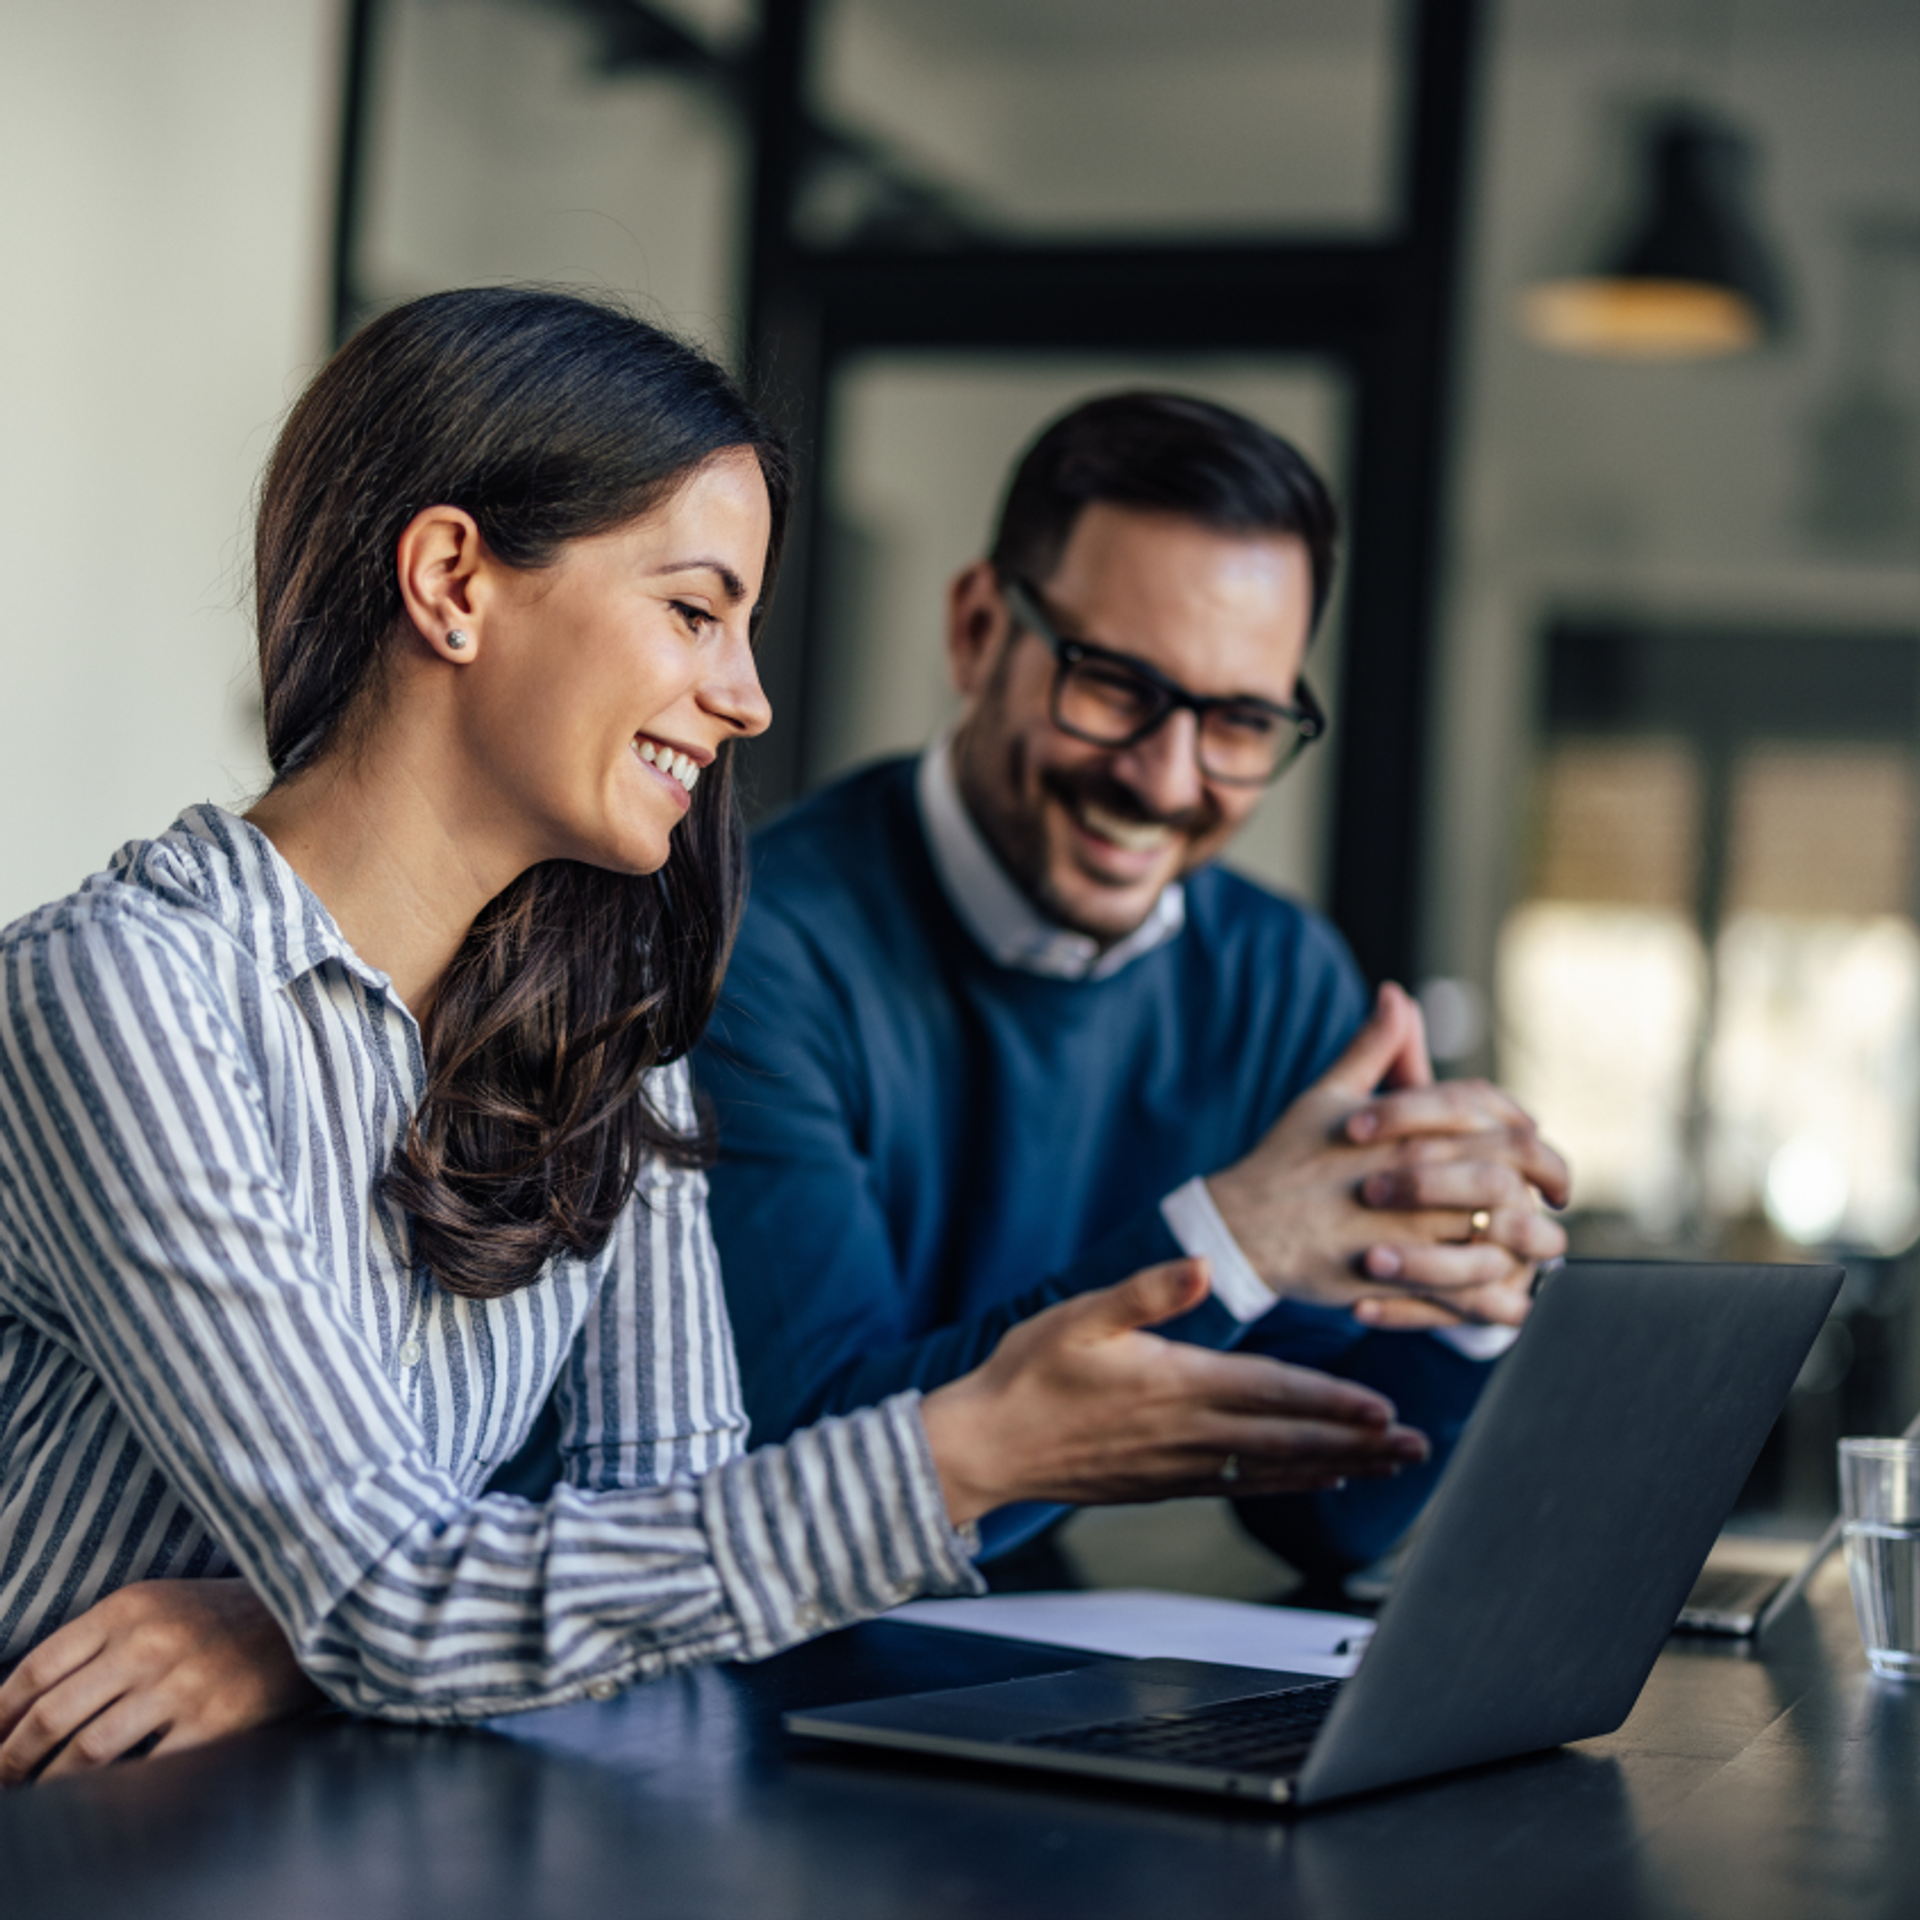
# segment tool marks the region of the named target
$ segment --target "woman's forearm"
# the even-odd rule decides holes
[[[540,1507],[502,1497],[478,1500],[405,1532],[295,1642],[302,1666],[333,1698],[359,1712],[408,1721],[462,1721],[604,1693],[693,1663],[759,1658],[923,1594],[978,1592],[966,1545],[949,1522],[915,1396],[905,1395],[851,1417],[831,1420],[674,1487],[589,1493],[561,1486]]]

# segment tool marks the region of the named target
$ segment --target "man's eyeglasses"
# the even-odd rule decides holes
[[[1224,785],[1260,786],[1278,779],[1306,745],[1326,732],[1326,718],[1303,678],[1295,683],[1295,705],[1288,706],[1251,696],[1204,697],[1193,694],[1146,663],[1093,643],[1061,636],[1043,610],[1034,589],[1013,575],[1001,576],[1002,594],[1015,622],[1049,645],[1057,660],[1050,712],[1053,723],[1069,736],[1106,747],[1128,747],[1146,738],[1175,711],[1192,711],[1196,721],[1196,753],[1202,776]]]

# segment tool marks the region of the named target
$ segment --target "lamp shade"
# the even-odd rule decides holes
[[[1650,124],[1643,139],[1644,177],[1639,210],[1625,237],[1595,274],[1546,281],[1529,289],[1522,302],[1522,327],[1537,343],[1563,351],[1644,359],[1705,357],[1750,349],[1779,331],[1784,312],[1779,277],[1748,211],[1752,148],[1740,134],[1696,109],[1669,109]]]

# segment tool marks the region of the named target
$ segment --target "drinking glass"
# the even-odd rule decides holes
[[[1920,1681],[1920,1440],[1848,1438],[1839,1441],[1839,1470],[1846,1559],[1859,1626],[1870,1664],[1877,1674]]]

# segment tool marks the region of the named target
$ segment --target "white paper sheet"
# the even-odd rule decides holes
[[[987,1598],[912,1602],[886,1617],[908,1624],[1019,1639],[1126,1657],[1177,1657],[1280,1671],[1342,1677],[1352,1672],[1373,1629],[1372,1621],[1346,1615],[1147,1590],[994,1595]]]

